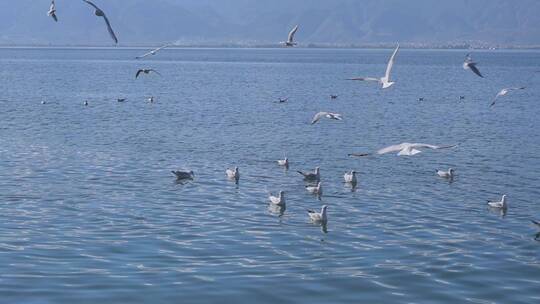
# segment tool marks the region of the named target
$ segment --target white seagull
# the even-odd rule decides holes
[[[301,171],[296,171],[300,174],[304,176],[304,180],[309,181],[314,181],[319,182],[320,180],[320,168],[318,167],[316,167],[314,172],[307,172],[305,173]]]
[[[170,45],[164,45],[160,47],[152,50],[151,51],[140,56],[135,57],[135,59],[141,59],[151,55],[154,55],[159,51],[163,49],[168,47]]]
[[[410,156],[415,155],[421,153],[420,149],[426,148],[435,150],[442,149],[452,148],[458,145],[440,146],[427,144],[417,143],[402,143],[397,145],[393,145],[379,150],[375,153],[379,155],[394,152],[398,152],[397,156]],[[372,155],[370,153],[358,154],[353,153],[348,156],[355,156],[360,157]]]
[[[315,124],[316,123],[322,118],[326,118],[334,120],[342,120],[342,115],[337,113],[325,112],[318,112],[313,118],[311,124]]]
[[[188,171],[182,171],[179,170],[175,171],[171,171],[176,177],[178,180],[189,179],[193,179],[194,177],[194,172],[192,171],[186,172]]]
[[[390,81],[390,74],[395,61],[395,57],[399,49],[399,43],[398,45],[394,51],[387,65],[386,71],[384,76],[380,78],[366,77],[364,77],[352,78],[348,80],[366,81],[370,81],[377,82],[381,84],[383,89],[385,89],[391,87],[395,82]]]
[[[278,196],[273,196],[270,192],[269,197],[270,203],[277,206],[285,206],[285,200],[284,191],[280,191]]]
[[[320,181],[319,183],[318,181],[317,186],[306,186],[306,190],[310,193],[318,195],[319,197],[322,196],[323,192],[322,186]]]
[[[484,78],[484,77],[480,72],[477,67],[476,68],[477,63],[473,62],[472,58],[469,53],[468,55],[467,53],[466,58],[463,64],[463,68],[466,70],[469,69],[474,73],[480,77]]]
[[[234,169],[227,168],[226,173],[226,174],[229,179],[233,179],[238,183],[240,176],[239,169],[238,167],[234,167]]]
[[[505,209],[508,207],[507,198],[506,200],[506,195],[503,195],[500,201],[488,201],[488,206],[493,207],[491,208]]]
[[[277,162],[279,166],[284,166],[282,167],[288,168],[289,166],[289,162],[287,157],[286,157],[282,160],[278,160]]]
[[[455,176],[454,175],[455,170],[453,168],[449,168],[448,171],[441,170],[437,170],[436,172],[438,176],[444,178],[451,179]]]
[[[47,11],[47,15],[51,17],[57,22],[58,20],[56,15],[56,11],[55,0],[52,0],[50,8],[48,12]]]
[[[299,26],[297,24],[290,32],[288,35],[288,37],[287,41],[283,42],[280,43],[284,44],[284,46],[288,47],[292,47],[298,44],[295,42],[294,41],[294,37],[296,33],[298,30]]]
[[[325,225],[327,224],[327,210],[328,206],[327,205],[323,205],[320,213],[312,210],[307,210],[311,221],[315,223],[319,223]]]
[[[499,97],[507,95],[510,91],[518,90],[522,90],[526,88],[524,87],[513,87],[511,88],[504,88],[500,91],[497,94],[490,105],[492,108],[496,103],[496,102]]]
[[[344,179],[346,183],[355,184],[357,183],[356,171],[352,170],[353,171],[347,172],[344,175]]]
[[[88,0],[82,0],[92,6],[95,10],[94,14],[99,17],[103,17],[107,26],[109,33],[111,37],[117,45],[118,41],[118,40],[113,30],[107,17],[103,11],[90,1]]]

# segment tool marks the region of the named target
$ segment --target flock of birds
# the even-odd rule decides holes
[[[413,156],[421,153],[423,148],[435,150],[452,148],[458,145],[448,145],[444,146],[420,143],[409,143],[405,142],[383,148],[373,153],[352,153],[348,156],[363,157],[375,154],[378,155],[396,152],[398,156]],[[378,83],[383,90],[389,88],[396,82],[391,80],[391,74],[399,49],[399,45],[397,45],[387,64],[384,76],[378,78],[374,77],[357,77],[347,79],[354,81],[364,81]],[[316,167],[313,172],[306,172],[298,171],[307,183],[305,190],[315,195],[320,199],[323,194],[323,190],[321,181],[320,168]],[[320,212],[308,210],[308,215],[311,221],[321,225],[325,232],[328,220],[327,205],[323,205]],[[93,7],[95,15],[104,19],[109,34],[116,45],[118,40],[109,20],[103,10],[89,0],[81,0]],[[313,118],[310,124],[315,124],[324,118],[331,120],[343,120],[342,115],[338,113],[326,112],[318,112]],[[284,209],[286,205],[285,192],[281,190],[276,196],[270,193],[268,198],[271,205]],[[463,65],[464,70],[469,70],[479,77],[484,78],[477,65],[473,60],[470,54],[467,54]],[[507,195],[503,195],[499,201],[488,201],[487,205],[492,208],[501,209],[505,214],[508,207]],[[510,87],[501,89],[491,102],[490,107],[494,106],[499,98],[505,96],[510,92],[525,89],[525,87]],[[295,36],[299,29],[297,24],[289,33],[286,41],[280,43],[287,48],[296,46]],[[179,171],[172,171],[178,181],[192,179],[196,176],[193,171]],[[345,182],[351,185],[353,189],[357,186],[357,180],[356,171],[345,172],[343,177]],[[436,174],[442,178],[452,180],[455,175],[455,171],[452,167],[447,170],[436,170]],[[227,178],[239,182],[240,176],[239,167],[225,170]],[[58,22],[55,0],[52,0],[51,5],[47,13],[54,21]],[[158,54],[156,53],[170,45],[164,45],[134,58],[139,59]],[[142,74],[154,73],[161,76],[159,72],[150,68],[143,68],[136,71],[135,79]],[[278,165],[289,169],[288,157],[277,161]],[[286,103],[289,98],[279,98],[278,103]],[[540,228],[540,222],[532,220],[532,223]],[[337,99],[338,95],[330,95],[331,99]],[[149,97],[148,102],[154,102],[154,97]],[[125,98],[119,98],[117,102],[124,102]],[[535,237],[540,239],[540,231]],[[461,101],[466,97],[460,96]],[[85,101],[84,105],[88,105],[88,101]],[[418,99],[423,102],[423,97]]]

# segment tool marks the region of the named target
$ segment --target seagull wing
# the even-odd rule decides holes
[[[478,68],[476,67],[476,63],[471,63],[473,62],[469,63],[468,62],[468,66],[471,70],[472,71],[477,75],[482,78],[484,78],[484,77],[480,72]]]
[[[162,76],[159,72],[153,69],[148,70],[152,72],[153,72],[159,75],[160,76]]]
[[[134,57],[137,59],[141,59],[146,57],[152,54],[152,51],[151,51],[149,52],[148,52],[140,56]]]
[[[139,69],[136,74],[136,78],[140,77],[138,76],[144,71],[142,69]]]
[[[297,24],[290,32],[288,35],[288,42],[291,43],[293,42],[294,38],[295,35],[299,27]]]
[[[49,15],[52,17],[57,23],[58,21],[58,19],[55,13],[54,12]]]
[[[451,145],[441,146],[426,144],[418,143],[414,143],[416,144],[410,144],[411,148],[415,148],[417,149],[422,148],[435,149],[433,150],[452,148],[458,146],[456,145]]]
[[[88,0],[82,0],[92,6],[97,10],[100,10],[97,6],[90,1]]]
[[[380,82],[380,79],[371,77],[360,77],[356,78],[351,78],[346,80],[364,81],[369,81]]]
[[[315,124],[316,123],[323,117],[329,113],[327,112],[320,112],[316,114],[313,118],[311,124]]]
[[[118,41],[118,40],[114,32],[106,15],[103,15],[103,17],[106,23],[109,33],[111,37],[115,42],[117,45]]]
[[[377,154],[385,154],[387,153],[401,151],[409,144],[403,143],[402,144],[394,145],[381,149],[377,151]]]
[[[399,43],[398,45],[394,51],[387,65],[386,71],[385,74],[385,79],[388,80],[390,79],[390,74],[395,61],[395,56],[396,56],[399,49]]]

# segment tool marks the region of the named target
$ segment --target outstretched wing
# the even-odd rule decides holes
[[[395,57],[399,49],[399,44],[398,44],[391,57],[387,65],[387,66],[385,74],[385,79],[388,80],[390,79],[390,74],[393,67],[395,61]]]
[[[153,69],[148,70],[152,72],[153,72],[159,75],[160,76],[162,76],[159,72]]]
[[[476,63],[471,63],[473,62],[469,63],[468,62],[468,66],[471,70],[473,72],[477,75],[482,78],[484,78],[484,77],[480,72],[478,68],[476,67]]]
[[[295,35],[299,27],[297,24],[290,32],[288,35],[288,42],[291,43],[293,42],[294,38]]]
[[[139,70],[138,70],[136,74],[136,78],[140,77],[138,76],[144,71],[141,69]]]
[[[394,145],[381,149],[377,151],[377,154],[385,154],[387,153],[400,151],[404,148],[405,144],[397,144],[399,145]]]
[[[371,77],[360,77],[356,78],[351,78],[346,80],[362,81],[367,81],[380,82],[380,79]]]
[[[327,114],[329,113],[326,112],[320,112],[316,114],[313,118],[311,124],[314,124],[318,122],[321,118]]]
[[[97,6],[90,1],[88,0],[82,0],[92,6],[97,10],[100,10]]]
[[[152,51],[151,51],[149,52],[148,52],[140,56],[135,57],[135,59],[141,59],[146,57],[152,54]]]
[[[455,147],[458,145],[451,145],[441,146],[426,144],[418,143],[414,143],[416,144],[411,144],[411,148],[421,149],[422,148],[434,149],[435,150],[442,149],[446,149]]]
[[[116,45],[118,42],[118,40],[114,32],[106,15],[103,15],[103,17],[107,26],[109,33],[111,37],[115,42]]]

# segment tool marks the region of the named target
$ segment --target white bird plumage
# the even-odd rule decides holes
[[[444,178],[451,179],[455,176],[454,175],[455,170],[453,168],[449,168],[447,171],[441,170],[437,170],[436,172],[438,176]]]
[[[507,196],[505,195],[503,195],[500,201],[488,201],[488,206],[493,207],[491,208],[505,209],[508,207]]]
[[[353,171],[347,172],[344,175],[344,179],[346,183],[355,184],[357,183],[356,171],[355,170],[351,170]]]
[[[318,182],[316,186],[306,186],[306,190],[310,193],[315,194],[319,196],[322,196],[323,192],[323,188],[322,187],[321,182]]]
[[[399,44],[398,44],[391,57],[387,64],[386,71],[384,76],[380,78],[366,77],[362,77],[352,78],[348,80],[367,81],[377,82],[381,84],[383,89],[385,89],[391,87],[395,82],[390,81],[390,76],[395,60],[395,58],[398,52],[399,48]]]
[[[297,31],[298,31],[299,25],[297,25],[289,32],[288,36],[287,41],[281,43],[283,44],[287,47],[292,47],[298,44],[294,41],[294,37]]]
[[[328,206],[327,205],[323,205],[320,212],[318,212],[311,210],[307,210],[311,221],[315,223],[319,223],[325,225],[326,225],[328,220],[327,217],[327,210]]]
[[[234,167],[234,169],[227,168],[229,169],[226,170],[226,174],[229,179],[234,179],[237,183],[239,180],[240,176],[239,169],[238,167]]]
[[[140,56],[135,57],[135,59],[141,59],[151,55],[154,55],[159,51],[165,48],[169,47],[169,45],[164,45],[160,47],[152,50],[151,51],[144,54]]]
[[[51,3],[49,10],[47,13],[47,15],[51,17],[52,17],[57,23],[58,19],[56,15],[56,11],[55,0],[52,0]]]
[[[510,88],[504,88],[498,92],[496,96],[494,98],[491,104],[490,105],[492,108],[496,103],[496,102],[499,97],[507,95],[510,92],[516,90],[522,90],[526,88],[524,87],[512,87]]]
[[[391,146],[378,150],[376,154],[384,154],[394,152],[398,152],[397,156],[410,156],[418,154],[423,151],[419,150],[425,148],[434,150],[452,148],[458,145],[440,146],[427,144],[417,143],[402,143],[400,144]]]
[[[285,206],[285,195],[284,191],[280,191],[278,195],[279,196],[273,196],[270,192],[269,197],[270,203],[277,206]]]
[[[287,168],[289,167],[289,161],[287,157],[285,157],[285,158],[281,160],[277,160],[278,165]]]
[[[322,118],[326,118],[334,120],[342,120],[342,115],[337,113],[327,112],[318,112],[313,118],[311,124],[315,124],[316,123]]]
[[[463,64],[463,69],[467,70],[468,69],[469,69],[478,76],[482,78],[484,78],[484,77],[480,72],[476,66],[477,64],[475,61],[474,63],[470,54],[467,54],[465,60]]]

